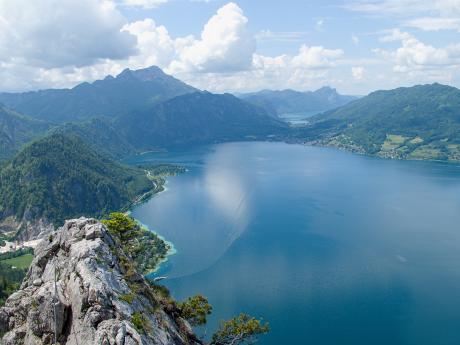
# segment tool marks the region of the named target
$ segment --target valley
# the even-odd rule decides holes
[[[0,345],[460,345],[460,275],[460,0],[330,0],[326,1],[196,0],[0,0]]]
[[[288,330],[290,343],[299,343],[301,339],[333,345],[340,339],[371,341],[378,333],[381,345],[402,336],[423,345],[425,336],[408,331],[379,332],[379,322],[393,325],[401,312],[416,325],[442,319],[441,315],[429,315],[397,302],[401,298],[423,299],[427,308],[433,301],[422,291],[415,288],[417,280],[434,289],[434,270],[422,277],[412,263],[423,259],[410,249],[410,232],[417,228],[423,241],[416,249],[449,270],[441,245],[431,248],[423,244],[439,240],[430,230],[443,218],[442,234],[455,238],[455,218],[451,206],[457,203],[457,165],[443,165],[460,162],[460,90],[439,84],[417,86],[373,93],[362,97],[342,96],[332,89],[324,88],[314,92],[270,91],[247,95],[217,94],[196,90],[152,67],[138,71],[126,70],[119,75],[67,90],[0,95],[6,104],[0,114],[3,123],[0,176],[0,229],[6,244],[0,262],[5,279],[0,291],[2,303],[18,286],[33,258],[31,249],[14,250],[7,245],[14,240],[20,247],[53,237],[66,220],[83,216],[103,219],[103,224],[130,229],[120,244],[138,270],[152,280],[161,279],[176,299],[183,300],[192,293],[204,293],[219,311],[209,318],[209,326],[217,330],[219,319],[229,319],[240,310],[266,318],[272,326],[270,334],[264,337],[264,344],[278,344],[286,338],[283,330]],[[135,87],[136,94],[125,94],[123,107],[112,108],[112,91]],[[442,201],[446,204],[418,224],[406,222],[422,209],[431,209]],[[79,105],[94,102],[95,87],[108,106],[90,113]],[[388,277],[398,277],[403,271],[405,277],[381,290],[372,290]],[[323,329],[333,321],[329,315],[338,315],[334,322],[339,322],[335,334],[325,338]],[[447,288],[438,290],[444,297],[443,303],[455,306],[453,292]],[[60,107],[53,109],[43,108],[46,97],[59,97]],[[368,334],[346,333],[348,328],[359,329],[354,322],[368,324]],[[290,314],[295,320],[310,319],[310,328],[278,316]],[[348,321],[337,308],[355,311],[355,322]],[[388,308],[377,323],[377,310],[386,297]],[[353,258],[381,270],[367,272],[366,267],[348,262]],[[122,302],[133,303],[137,295],[132,292],[121,295]],[[364,293],[368,301],[358,311],[354,303]],[[346,280],[352,276],[364,283],[361,289]],[[147,96],[153,89],[163,89],[154,101]],[[362,207],[368,207],[370,217],[355,214]],[[431,196],[420,205],[417,192]],[[389,160],[420,160],[437,162],[393,162]],[[367,243],[364,253],[353,241]],[[228,297],[241,299],[241,303],[228,304]],[[115,212],[129,212],[136,220],[128,221],[125,214]],[[347,150],[360,155],[342,153],[333,149]],[[456,284],[456,277],[448,277],[449,284]],[[367,250],[379,252],[378,256],[368,255]],[[456,339],[447,333],[444,342]],[[61,111],[76,115],[62,117]],[[372,207],[374,198],[382,201]],[[255,272],[264,272],[262,280]],[[446,317],[454,317],[450,308]],[[273,309],[265,308],[269,300]],[[385,239],[382,234],[392,229]]]

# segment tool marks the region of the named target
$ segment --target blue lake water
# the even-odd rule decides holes
[[[460,166],[436,163],[385,160],[355,155],[330,149],[278,143],[230,143],[191,149],[186,152],[175,152],[138,156],[131,161],[167,162],[182,163],[190,169],[187,173],[168,179],[167,190],[134,209],[132,215],[175,244],[177,251],[157,274],[169,276],[165,283],[179,300],[197,293],[206,294],[214,308],[208,333],[215,328],[218,320],[243,312],[262,317],[270,323],[271,333],[260,338],[260,344],[369,345],[435,345],[460,344]]]
[[[280,118],[289,123],[292,125],[304,125],[308,122],[308,118],[320,113],[322,112],[318,111],[309,111],[311,112],[291,113],[284,113],[279,115]]]

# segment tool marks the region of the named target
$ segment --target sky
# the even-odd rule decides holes
[[[280,89],[313,90],[329,85],[344,94],[364,95],[375,90],[437,82],[460,87],[460,0],[326,0],[318,1],[296,0],[237,0],[233,1],[211,0],[0,0],[0,92],[14,92],[50,88],[72,87],[84,81],[90,82],[108,75],[116,75],[126,68],[136,69],[156,65],[168,73],[198,88],[215,92],[248,92],[263,89]]]

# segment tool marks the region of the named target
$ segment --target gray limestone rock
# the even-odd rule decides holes
[[[35,250],[35,257],[23,282],[20,290],[11,295],[0,310],[0,331],[5,332],[0,344],[8,345],[19,344],[30,345],[53,344],[56,328],[59,344],[77,345],[102,344],[112,345],[183,344],[194,344],[191,332],[184,320],[167,312],[151,290],[148,284],[140,274],[131,275],[127,278],[120,258],[129,259],[122,253],[103,224],[93,219],[82,218],[67,221],[64,226],[50,236],[42,240]],[[132,324],[134,314],[143,316],[142,326]],[[129,299],[123,296],[135,296]]]

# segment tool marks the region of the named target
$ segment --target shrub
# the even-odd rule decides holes
[[[128,304],[132,304],[135,298],[136,297],[134,293],[127,293],[129,294],[124,294],[120,296],[120,300],[127,302]]]
[[[190,297],[185,301],[178,304],[178,306],[181,312],[181,316],[191,323],[191,325],[194,326],[204,325],[207,321],[207,316],[211,314],[212,310],[212,307],[204,296],[200,295],[195,295],[197,296]]]
[[[147,332],[148,328],[148,324],[147,321],[143,315],[139,312],[136,312],[132,314],[131,321],[136,329],[137,330],[144,333]]]

